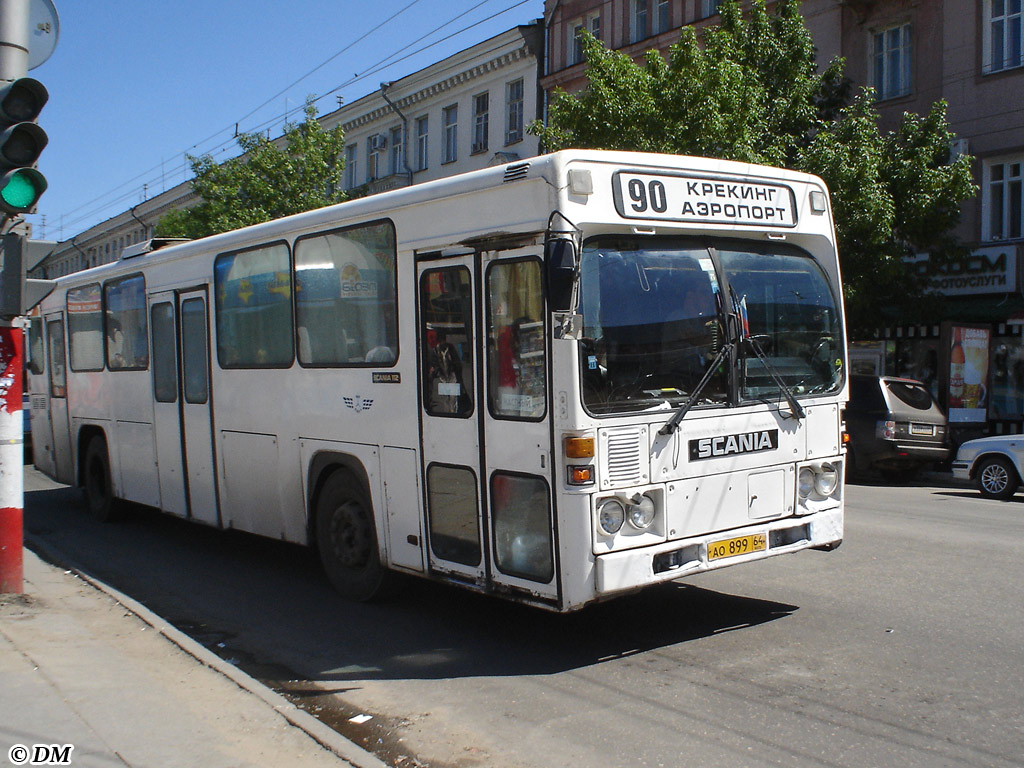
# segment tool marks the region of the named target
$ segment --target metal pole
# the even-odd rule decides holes
[[[0,594],[23,592],[23,432],[22,416],[23,339],[22,329],[5,321],[0,327]]]
[[[0,5],[0,79],[9,82],[27,75],[29,56],[28,46],[30,17],[29,10],[30,5],[29,0],[1,0]]]
[[[24,503],[22,381],[24,368],[23,351],[23,332],[19,322],[0,320],[0,593],[21,593],[23,589],[23,509]],[[0,81],[11,82],[26,75],[28,70],[29,0],[0,0]]]

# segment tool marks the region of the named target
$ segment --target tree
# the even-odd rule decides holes
[[[260,133],[242,133],[236,139],[243,154],[219,164],[209,154],[188,157],[194,176],[191,187],[201,201],[189,208],[175,210],[162,217],[156,228],[157,235],[198,238],[341,202],[347,198],[341,186],[344,167],[344,134],[340,126],[328,131],[318,122],[316,106],[310,100],[305,106],[305,120],[301,123],[286,123],[283,148]]]
[[[589,85],[579,94],[556,93],[550,105],[547,126],[535,121],[530,127],[548,151],[569,147],[637,150],[705,156],[788,167],[822,176],[832,193],[849,320],[852,328],[875,328],[882,319],[879,308],[892,307],[890,320],[907,319],[919,308],[922,287],[902,257],[927,250],[941,260],[957,249],[951,233],[959,221],[960,204],[975,193],[968,157],[950,158],[951,140],[943,102],[937,102],[926,117],[905,114],[899,129],[883,135],[871,90],[865,88],[851,100],[841,58],[819,71],[813,41],[794,0],[781,0],[770,16],[763,0],[755,0],[745,17],[736,0],[728,0],[720,6],[721,25],[706,28],[702,46],[693,27],[685,27],[666,59],[650,50],[641,63],[607,49],[591,35],[582,33]]]

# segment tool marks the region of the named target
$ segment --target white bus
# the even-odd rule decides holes
[[[59,481],[83,487],[90,512],[107,519],[127,500],[201,523],[315,546],[331,581],[347,597],[369,600],[397,572],[445,581],[559,611],[707,570],[806,549],[832,549],[843,536],[842,409],[847,393],[841,284],[828,194],[821,180],[801,173],[709,159],[617,152],[565,151],[352,201],[224,234],[141,253],[61,279],[29,330],[34,465]]]

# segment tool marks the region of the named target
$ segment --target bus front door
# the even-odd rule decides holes
[[[418,263],[418,319],[420,386],[422,405],[422,447],[427,523],[428,562],[431,570],[485,585],[487,572],[484,558],[478,391],[479,371],[479,342],[474,331],[477,316],[474,253]]]
[[[166,512],[216,526],[220,525],[212,434],[212,407],[209,362],[209,328],[206,290],[166,292],[150,296],[150,309],[153,349],[154,416],[159,474],[161,506]]]
[[[511,586],[551,600],[558,596],[552,524],[549,408],[547,404],[547,346],[540,259],[525,254],[504,252],[499,255],[479,253],[418,261],[420,383],[423,417],[422,441],[430,569],[469,579],[483,586]]]
[[[481,412],[490,542],[491,580],[497,584],[518,588],[548,600],[559,597],[552,503],[551,412],[548,391],[548,327],[546,319],[542,262],[534,249],[483,253],[482,294],[483,333],[486,361]]]

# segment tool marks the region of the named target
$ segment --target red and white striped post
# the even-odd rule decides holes
[[[11,593],[19,594],[23,592],[23,474],[24,438],[22,417],[23,331],[12,323],[0,321],[0,594]]]

